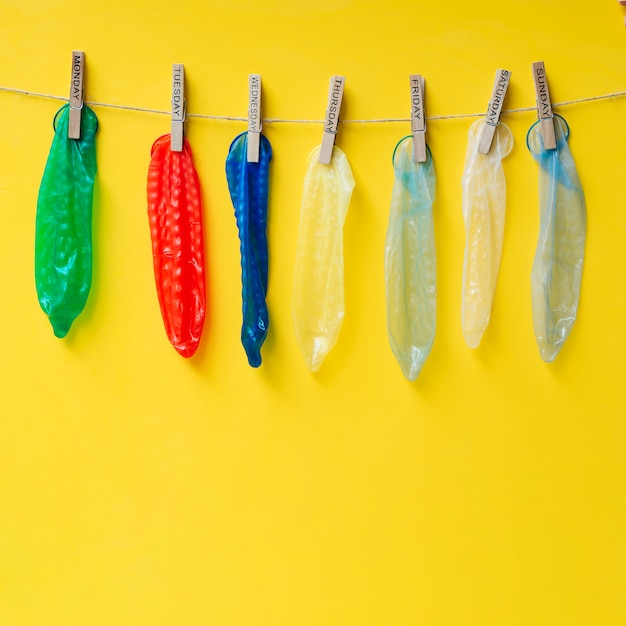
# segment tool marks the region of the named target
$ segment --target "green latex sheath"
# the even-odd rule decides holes
[[[92,212],[94,183],[96,172],[96,154],[95,137],[98,123],[95,113],[86,106],[81,110],[81,139],[68,139],[69,105],[65,105],[55,116],[55,133],[39,190],[36,221],[35,256],[35,275],[38,298],[41,308],[48,316],[57,337],[64,337],[75,319],[84,308],[91,286],[92,264]]]

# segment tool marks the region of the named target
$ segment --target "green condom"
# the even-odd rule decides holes
[[[98,125],[96,114],[85,105],[82,110],[80,139],[68,139],[69,105],[65,105],[56,114],[53,126],[55,133],[40,187],[37,204],[35,250],[35,275],[38,298],[41,308],[48,316],[56,336],[62,338],[67,334],[72,323],[84,308],[91,286],[92,264],[92,219],[93,191],[96,172],[96,154],[95,137]]]

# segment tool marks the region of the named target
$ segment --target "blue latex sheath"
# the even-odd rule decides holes
[[[267,292],[268,272],[267,216],[268,212],[269,166],[272,156],[270,142],[261,134],[258,163],[247,161],[247,133],[242,133],[235,138],[231,144],[226,162],[226,173],[229,190],[234,207],[240,242],[242,277],[242,304],[243,320],[241,334],[241,340],[251,367],[258,367],[261,363],[260,350],[268,332],[269,318],[265,297]]]
[[[395,176],[385,250],[385,270],[387,305],[388,331],[391,348],[407,380],[416,380],[426,359],[430,354],[434,339],[436,322],[436,260],[432,208],[435,192],[435,174],[433,160],[429,149],[427,153],[427,162],[415,163],[413,156],[413,140],[410,136],[400,141],[394,153],[393,161]]]
[[[533,124],[528,133],[527,144],[534,158],[539,164],[540,232],[532,273],[533,318],[535,333],[541,357],[548,362],[553,361],[569,335],[576,317],[580,293],[586,233],[586,212],[584,195],[568,144],[569,129],[564,119],[555,114],[554,121],[557,146],[553,151],[544,149],[540,123]]]

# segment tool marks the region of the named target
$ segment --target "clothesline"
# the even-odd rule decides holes
[[[92,107],[100,107],[163,115],[172,115],[170,111],[85,100],[85,103]],[[563,107],[586,102],[618,98],[626,96],[626,90],[612,93],[576,99],[552,104],[553,107]],[[56,100],[67,102],[68,98],[54,95],[7,87],[0,86],[0,91],[22,95]],[[344,119],[340,123],[347,124],[354,123],[359,124],[402,123],[411,121],[407,118]],[[209,114],[187,113],[187,118],[195,118],[222,121],[228,121],[247,122],[248,117]],[[324,119],[296,119],[274,118],[263,118],[263,123],[270,124],[274,123],[299,124],[322,124]],[[425,116],[427,121],[483,117],[485,113],[473,113]],[[505,110],[502,115],[532,111],[536,110],[536,106],[531,106]]]

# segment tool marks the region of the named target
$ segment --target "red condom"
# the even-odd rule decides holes
[[[185,138],[182,152],[172,152],[169,134],[156,139],[151,152],[152,156],[148,174],[148,211],[151,235],[154,271],[158,297],[166,332],[174,348],[184,357],[191,357],[198,347],[205,319],[206,301],[201,196],[200,186],[189,143]]]

